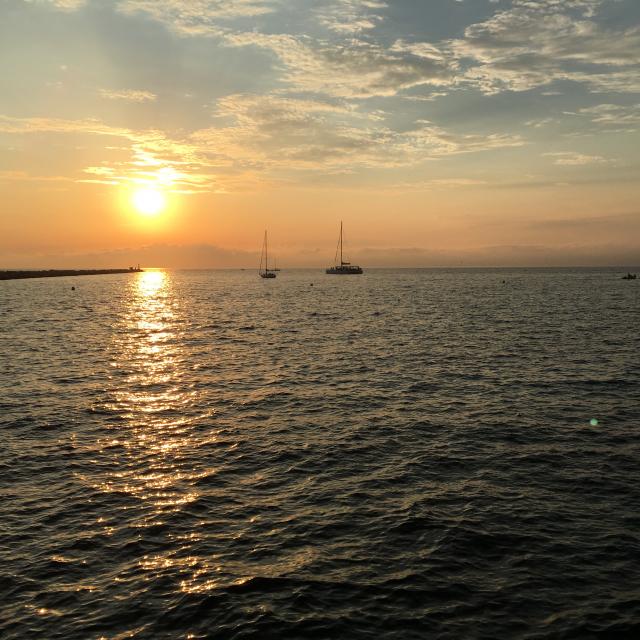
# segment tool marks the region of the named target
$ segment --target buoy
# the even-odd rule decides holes
[[[75,290],[75,287],[73,286],[70,288],[73,290]]]

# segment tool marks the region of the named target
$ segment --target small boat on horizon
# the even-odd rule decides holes
[[[274,269],[268,269],[268,256],[267,233],[266,229],[264,235],[264,240],[261,255],[259,270],[259,274],[261,278],[269,279],[276,278],[276,274]]]
[[[334,266],[326,269],[326,274],[337,275],[351,275],[362,274],[363,270],[360,266],[352,264],[343,260],[343,224],[341,220],[340,229],[340,233],[338,246],[336,250],[336,255],[334,260],[335,264]],[[338,251],[340,255],[340,262],[337,261]]]
[[[638,277],[637,276],[636,274],[631,274],[629,271],[626,275],[621,278],[624,280],[634,280]]]

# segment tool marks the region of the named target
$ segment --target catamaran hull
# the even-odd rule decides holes
[[[326,269],[326,274],[335,275],[356,275],[363,274],[363,270],[359,267],[353,267],[349,268],[343,267],[334,267]]]

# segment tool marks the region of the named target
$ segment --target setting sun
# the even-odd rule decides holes
[[[136,191],[133,195],[133,203],[136,209],[142,214],[152,216],[158,214],[165,208],[166,202],[164,194],[160,191],[153,189],[143,189]]]

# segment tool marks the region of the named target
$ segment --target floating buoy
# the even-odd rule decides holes
[[[75,287],[73,286],[72,285],[71,290],[75,290]]]

